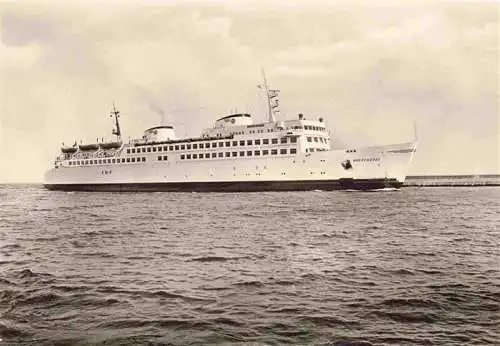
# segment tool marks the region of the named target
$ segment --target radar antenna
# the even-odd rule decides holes
[[[121,141],[121,131],[120,127],[119,120],[120,115],[119,114],[120,112],[116,109],[115,104],[113,101],[113,110],[110,115],[110,117],[113,117],[114,115],[115,120],[115,124],[116,128],[113,128],[112,133],[112,134],[117,136],[117,140],[120,141]]]
[[[260,88],[264,87],[266,94],[267,103],[268,107],[268,114],[269,122],[274,122],[276,121],[275,116],[280,110],[279,109],[279,104],[278,93],[281,91],[277,89],[269,89],[269,88],[265,74],[264,70],[262,67],[262,71],[263,81],[264,81],[263,85],[258,85],[259,89]]]

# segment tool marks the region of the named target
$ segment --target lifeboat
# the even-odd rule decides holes
[[[101,143],[99,144],[100,148],[105,149],[117,149],[121,147],[122,146],[122,142],[108,142],[106,143]]]
[[[99,145],[97,144],[87,144],[83,145],[79,145],[80,150],[85,151],[91,151],[99,149]]]
[[[62,153],[69,154],[75,153],[77,151],[77,147],[62,147],[61,149]]]

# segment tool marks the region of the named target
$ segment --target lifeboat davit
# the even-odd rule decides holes
[[[88,144],[82,145],[84,144],[80,145],[79,146],[80,150],[85,151],[91,151],[100,149],[98,144]]]
[[[122,146],[122,142],[108,142],[106,143],[101,143],[99,144],[100,148],[105,149],[117,149],[121,147]]]
[[[71,153],[75,153],[77,151],[77,147],[62,147],[61,149],[62,153],[68,154]]]

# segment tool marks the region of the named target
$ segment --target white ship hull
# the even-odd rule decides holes
[[[323,190],[354,189],[365,190],[392,187],[399,188],[403,184],[417,144],[413,142],[393,145],[359,148],[354,151],[343,149],[335,149],[306,153],[302,152],[292,155],[286,155],[234,158],[210,158],[198,160],[182,160],[171,155],[167,161],[156,161],[157,153],[145,153],[146,162],[95,165],[69,166],[62,165],[48,171],[45,176],[44,187],[53,190],[78,191],[167,191],[216,192],[274,191]]]

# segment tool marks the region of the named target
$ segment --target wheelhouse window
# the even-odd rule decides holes
[[[179,149],[179,145],[175,145],[175,150],[178,151]]]
[[[237,156],[237,152],[232,152],[232,157],[236,157]]]
[[[215,152],[211,154],[212,158],[216,158],[217,156],[217,152],[216,154]]]
[[[238,145],[238,141],[232,141],[232,146],[237,146]]]
[[[287,154],[287,149],[286,148],[284,149],[280,149],[280,154],[282,155]]]
[[[254,145],[260,145],[261,143],[259,142],[262,142],[258,139],[256,139],[254,143],[256,144]]]
[[[271,151],[271,155],[277,155],[278,152],[277,149],[272,149]]]
[[[226,147],[230,147],[231,143],[230,141],[226,141],[225,144]]]
[[[284,137],[283,138],[282,137],[280,141],[281,143],[282,144],[286,144],[287,143],[287,139],[288,138]]]
[[[297,137],[291,137],[290,140],[291,143],[297,143]]]
[[[269,153],[269,151],[267,150],[263,150],[262,153],[263,156],[267,156]]]
[[[218,147],[223,147],[224,146],[224,142],[219,142],[218,145]]]
[[[230,157],[231,155],[231,153],[230,152],[226,152],[225,155],[225,157]]]
[[[197,154],[193,154],[193,159],[197,159]]]
[[[211,144],[212,148],[216,148],[217,147],[217,143],[216,142],[212,142],[212,146]]]
[[[247,140],[247,145],[251,146],[253,141],[251,140]]]
[[[156,147],[152,147],[152,151],[155,152],[157,151],[157,148]]]
[[[208,158],[206,159],[210,158],[210,153],[206,153],[205,156],[205,158]]]
[[[197,149],[198,148],[198,144],[194,143],[196,144],[193,144],[193,149]]]
[[[218,155],[219,158],[222,158],[224,154],[223,152],[219,152]]]
[[[256,156],[260,156],[260,152],[261,151],[257,150],[255,151],[254,152],[255,157]]]
[[[200,143],[199,146],[200,149],[203,149],[204,147],[204,143]]]
[[[151,147],[147,147],[147,152],[151,152]]]
[[[174,146],[172,145],[169,146],[169,151],[173,151],[174,150]]]
[[[278,144],[278,139],[276,138],[272,138],[271,141],[272,144]]]
[[[167,151],[168,147],[169,146],[164,145],[166,146],[163,146],[163,151]]]
[[[158,156],[157,158],[159,162],[160,161],[162,160],[162,156]]]
[[[265,145],[269,144],[269,139],[263,139],[263,144]]]
[[[127,163],[130,163],[130,158],[127,158]]]
[[[247,151],[247,156],[252,156],[252,151]]]
[[[185,150],[185,145],[181,145],[181,150]]]
[[[297,149],[295,148],[291,148],[290,150],[290,154],[296,154],[297,153]]]
[[[312,137],[307,137],[307,142],[312,142]]]
[[[130,149],[128,149],[126,150],[127,154],[130,154]]]
[[[181,154],[180,157],[181,160],[184,160],[185,159],[185,155],[183,154]]]
[[[240,158],[242,156],[244,156],[245,152],[244,151],[240,151],[239,154]]]
[[[314,137],[314,142],[318,142],[318,137]]]
[[[146,157],[142,157],[142,162],[146,162]]]
[[[187,154],[187,159],[191,159],[191,154]]]
[[[245,145],[245,141],[244,140],[240,140],[239,144],[240,146],[244,146]]]

